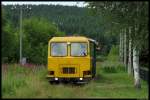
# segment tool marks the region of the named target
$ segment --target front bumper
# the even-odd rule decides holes
[[[81,81],[89,81],[93,78],[91,77],[58,77],[50,76],[45,77],[50,81],[60,81],[58,82],[63,81],[72,81],[76,82]]]

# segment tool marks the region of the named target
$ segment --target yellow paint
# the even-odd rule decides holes
[[[77,37],[73,36],[75,37],[54,37],[49,41],[48,46],[48,71],[54,71],[54,76],[50,75],[47,75],[47,77],[61,77],[68,78],[75,77],[73,78],[78,77],[83,77],[83,71],[91,70],[90,65],[91,65],[90,58],[91,60],[89,53],[90,55],[90,51],[88,38],[84,37]],[[64,57],[54,57],[50,56],[50,43],[52,43],[53,42],[68,42],[66,43],[75,42],[86,42],[88,45],[87,55],[88,54],[86,57],[74,57],[70,56],[70,47],[68,44],[68,56]],[[62,74],[61,71],[62,67],[75,67],[76,71],[75,69],[75,74]],[[91,77],[91,75],[87,75],[86,77]]]

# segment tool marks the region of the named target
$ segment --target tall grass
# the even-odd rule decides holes
[[[121,72],[125,72],[126,71],[125,68],[124,64],[120,63],[121,62],[110,61],[106,60],[108,61],[104,61],[101,65],[102,66],[100,66],[104,73],[105,72],[112,73]]]
[[[15,64],[12,65],[4,66],[1,67],[6,67],[8,68],[4,68],[2,69],[7,69],[7,71],[4,71],[6,72],[2,74],[2,92],[3,90],[2,94],[5,98],[5,96],[8,97],[16,97],[16,95],[20,96],[20,93],[22,93],[20,97],[26,96],[24,97],[30,97],[29,93],[31,93],[31,96],[33,96],[36,91],[34,92],[29,91],[31,92],[28,91],[31,90],[35,90],[37,89],[39,84],[37,83],[42,83],[40,79],[42,78],[40,77],[44,78],[44,76],[46,73],[46,69],[43,67],[37,68],[35,67],[29,68]],[[22,91],[24,92],[21,92]]]
[[[134,84],[133,78],[128,76],[125,71],[120,72],[117,68],[117,72],[113,73],[108,72],[103,70],[102,66],[104,66],[109,63],[106,61],[107,62],[103,62],[97,63],[97,72],[96,77],[87,84],[83,86],[77,86],[70,84],[63,84],[51,85],[45,77],[47,73],[47,69],[43,66],[26,67],[15,64],[8,65],[6,66],[2,66],[2,72],[3,70],[2,77],[2,98],[148,98],[148,87],[146,82],[142,81],[142,88],[140,91],[135,89],[133,84]]]
[[[112,73],[121,72],[125,72],[125,67],[123,63],[119,62],[119,58],[118,54],[119,56],[118,45],[113,45],[110,51],[109,52],[108,56],[106,57],[104,57],[105,59],[101,65],[101,70],[102,68],[103,72]],[[103,59],[102,57],[101,55],[101,59]]]

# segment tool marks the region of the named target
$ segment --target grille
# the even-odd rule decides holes
[[[73,67],[63,67],[63,74],[75,74],[75,68]]]

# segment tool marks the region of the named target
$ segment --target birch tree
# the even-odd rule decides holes
[[[122,35],[120,31],[120,35],[119,39],[120,37],[119,46],[119,52],[120,62],[121,60],[122,51],[121,48],[122,48],[121,41],[122,43],[121,35]]]
[[[120,23],[120,26],[124,26],[122,27],[115,26],[120,30],[121,30],[125,28],[129,28],[129,26],[133,27],[134,32],[130,32],[129,46],[129,50],[128,57],[129,55],[128,64],[128,72],[130,73],[132,69],[131,70],[132,62],[133,61],[134,79],[136,89],[141,87],[139,69],[139,54],[141,51],[141,49],[145,49],[148,48],[148,34],[149,36],[148,29],[148,9],[149,5],[148,2],[140,2],[136,1],[132,2],[109,2],[106,1],[102,2],[98,2],[100,3],[95,2],[90,3],[91,7],[94,7],[94,11],[95,10],[98,12],[104,13],[106,17],[107,16],[112,16],[116,18],[115,20],[112,19],[111,21],[113,21]],[[123,47],[124,53],[123,51],[124,58],[123,56],[124,60],[123,61],[126,66],[127,61],[126,56],[127,56],[126,41],[127,43],[126,37],[127,35],[125,31],[124,36],[123,45],[124,49]],[[139,26],[136,26],[136,29],[134,28],[136,24],[137,25]],[[133,59],[132,58],[132,50],[133,52]],[[112,12],[108,14],[107,12]],[[133,46],[133,51],[132,49]],[[121,46],[121,43],[120,44]],[[120,54],[121,56],[121,53]]]
[[[127,68],[127,31],[125,27],[124,32],[124,50],[123,48],[124,52],[124,61],[123,61],[125,65],[125,68]]]
[[[124,60],[124,40],[123,36],[124,38],[123,31],[122,29],[122,44],[121,42],[122,46],[122,63]]]
[[[121,30],[120,32],[120,40],[119,44],[120,42],[119,46],[120,44],[119,52],[120,56],[119,54],[120,60],[121,63],[123,60],[123,34]]]
[[[137,88],[141,88],[140,78],[139,67],[139,49],[137,43],[136,45],[137,38],[132,38],[134,39],[133,50],[133,62],[134,76],[134,86]],[[135,33],[133,34],[138,34],[138,26],[140,25],[135,25],[134,30]]]
[[[128,49],[129,47],[128,56],[128,74],[131,75],[132,71],[132,40],[130,34],[131,36],[131,27],[129,27],[129,43],[128,47],[129,45]]]
[[[135,78],[134,84],[136,88],[141,88],[140,78],[139,69],[139,53],[138,49],[134,46],[133,49],[133,61],[134,75],[134,80]]]

